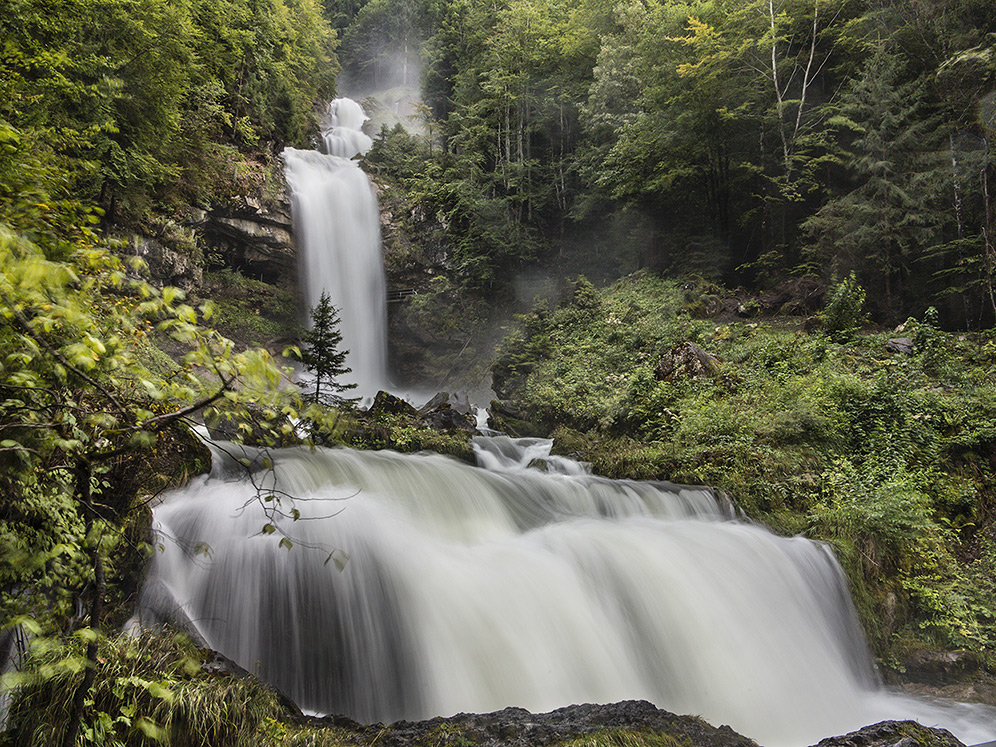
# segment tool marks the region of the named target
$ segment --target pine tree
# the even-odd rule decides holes
[[[342,335],[338,328],[340,321],[338,308],[333,305],[327,292],[323,292],[317,305],[309,309],[312,327],[303,334],[302,362],[307,370],[314,374],[314,393],[307,395],[320,403],[339,405],[347,403],[350,399],[341,397],[340,393],[356,387],[355,383],[341,383],[338,378],[352,371],[345,364],[345,359],[349,351],[340,349]]]

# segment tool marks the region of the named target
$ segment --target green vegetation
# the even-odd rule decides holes
[[[612,729],[593,732],[562,743],[558,747],[692,747],[692,742],[688,737],[676,738],[667,734],[655,732],[645,732],[621,729]]]
[[[220,333],[244,347],[264,347],[275,351],[279,350],[292,338],[297,322],[297,301],[289,291],[246,276],[226,268],[218,272],[206,273],[203,286],[199,290],[200,294],[210,298],[215,309],[210,322]]]
[[[19,679],[52,696],[51,707],[35,711],[32,744],[88,744],[149,743],[170,725],[157,707],[169,700],[152,680],[111,673],[113,698],[98,689],[97,666],[107,645],[101,630],[124,623],[149,551],[150,502],[158,492],[207,469],[209,456],[188,429],[193,418],[234,419],[242,433],[270,443],[286,437],[298,413],[321,423],[324,413],[305,407],[267,351],[241,349],[208,325],[215,306],[175,288],[158,288],[148,281],[144,264],[108,235],[124,230],[151,231],[192,262],[204,259],[191,232],[172,223],[172,215],[258,189],[275,147],[307,141],[313,126],[312,107],[331,92],[335,74],[334,37],[311,0],[224,3],[98,0],[46,3],[24,0],[9,5],[0,21],[0,433],[0,631],[20,625],[33,634],[33,657]],[[194,724],[210,740],[214,731]],[[143,649],[129,659],[155,655]]]
[[[147,633],[135,639],[125,636],[101,640],[98,649],[98,671],[83,715],[82,744],[115,746],[160,744],[190,747],[247,747],[258,744],[261,730],[282,712],[277,697],[253,678],[208,672],[204,665],[210,663],[210,654],[196,648],[181,635]],[[17,679],[21,691],[10,714],[13,731],[6,736],[24,747],[43,747],[62,743],[72,709],[72,695],[78,688],[88,663],[85,656],[86,636],[79,634],[58,645],[50,641],[32,646],[30,672]]]
[[[22,144],[41,156],[50,180],[67,186],[77,200],[100,206],[107,219],[140,225],[159,213],[247,193],[266,159],[285,143],[304,144],[313,130],[312,108],[332,93],[337,66],[334,54],[335,37],[312,0],[245,2],[238,0],[173,3],[162,0],[70,0],[54,4],[35,0],[15,0],[0,18],[0,41],[3,51],[0,81],[0,126],[5,144]],[[0,191],[27,197],[22,187],[5,179]]]
[[[941,331],[929,320],[907,320],[902,333],[915,341],[912,355],[888,351],[886,333],[851,334],[847,339],[801,331],[801,320],[783,317],[758,322],[693,319],[686,309],[697,305],[696,292],[650,275],[635,275],[599,293],[582,279],[559,307],[542,306],[522,318],[522,329],[506,339],[493,373],[504,412],[536,433],[554,435],[559,451],[580,455],[604,475],[712,485],[729,492],[748,515],[781,531],[831,541],[843,563],[876,652],[887,664],[900,667],[910,651],[930,647],[962,649],[980,655],[991,667],[996,660],[996,588],[989,579],[996,573],[996,514],[991,492],[996,471],[996,386],[992,377],[996,347],[989,335],[958,336]],[[702,356],[686,355],[690,342],[702,348]]]

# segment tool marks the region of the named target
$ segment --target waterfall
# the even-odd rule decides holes
[[[154,515],[164,548],[151,565],[140,603],[143,623],[178,619],[204,642],[277,686],[308,711],[346,715],[365,722],[415,719],[520,706],[538,712],[573,703],[645,699],[673,712],[699,715],[716,725],[725,724],[769,747],[798,747],[886,718],[912,718],[949,728],[968,744],[994,738],[993,714],[978,706],[933,704],[880,689],[839,567],[827,546],[800,538],[784,538],[737,519],[728,504],[707,488],[603,479],[563,460],[549,460],[549,441],[477,438],[475,445],[483,469],[440,456],[307,448],[270,451],[273,471],[260,470],[251,482],[232,457],[216,458],[214,472],[167,496]],[[260,531],[270,521],[277,531]]]
[[[324,135],[325,153],[287,148],[283,153],[286,179],[290,190],[302,292],[309,308],[315,306],[323,292],[327,292],[340,313],[342,348],[350,351],[345,362],[353,371],[344,377],[346,383],[358,383],[357,394],[369,396],[387,385],[386,326],[386,286],[381,255],[379,210],[373,189],[366,175],[351,158],[369,150],[372,140],[360,130],[366,116],[357,103],[348,99],[337,99],[330,104],[329,113],[331,125]]]

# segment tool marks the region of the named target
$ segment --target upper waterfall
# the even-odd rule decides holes
[[[345,362],[353,371],[345,377],[347,383],[357,382],[357,394],[371,396],[387,385],[386,286],[381,251],[379,211],[375,194],[367,176],[351,158],[369,149],[372,140],[359,129],[366,119],[359,104],[349,99],[336,99],[329,107],[330,126],[323,139],[328,154],[288,148],[282,153],[290,193],[296,238],[299,250],[299,270],[305,303],[310,307],[316,306],[323,291],[327,292],[333,304],[339,309],[343,348],[349,351]]]

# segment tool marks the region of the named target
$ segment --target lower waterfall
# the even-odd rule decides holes
[[[210,646],[281,689],[306,710],[374,722],[489,711],[512,705],[539,712],[574,703],[645,699],[672,712],[699,715],[715,725],[725,724],[769,747],[800,747],[887,718],[911,718],[950,729],[968,744],[994,738],[994,714],[983,707],[925,702],[879,688],[840,568],[827,546],[800,538],[783,538],[738,519],[727,501],[710,489],[594,478],[568,459],[545,459],[551,442],[498,437],[474,442],[483,469],[440,456],[300,448],[271,451],[273,471],[258,470],[251,481],[236,460],[217,452],[214,472],[167,496],[154,513],[161,544],[142,593],[140,619],[148,626],[167,619],[180,623]]]

